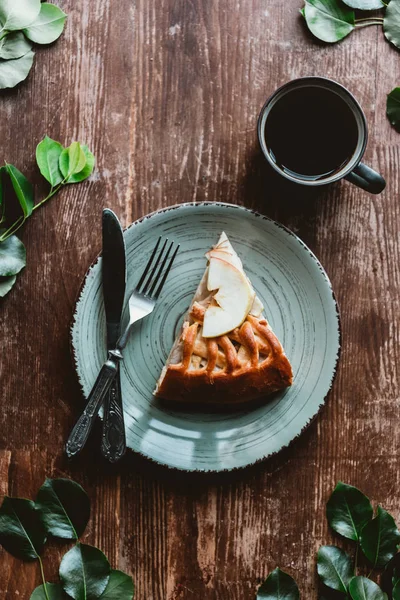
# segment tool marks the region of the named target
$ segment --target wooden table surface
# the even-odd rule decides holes
[[[133,574],[137,600],[253,600],[258,583],[277,565],[296,577],[304,599],[317,600],[315,554],[320,544],[333,542],[325,518],[325,502],[338,479],[356,485],[399,518],[399,348],[399,182],[400,138],[385,117],[386,94],[400,82],[400,56],[375,26],[361,29],[336,46],[321,45],[308,34],[298,12],[302,0],[118,0],[58,0],[69,17],[64,36],[52,47],[38,50],[33,71],[25,84],[0,96],[1,159],[16,165],[37,183],[38,199],[45,190],[34,161],[35,146],[45,134],[66,144],[77,139],[88,144],[97,157],[97,170],[89,182],[68,188],[32,217],[21,236],[27,248],[28,264],[11,293],[1,303],[1,493],[32,498],[45,477],[66,476],[81,482],[92,500],[92,516],[84,541],[100,546],[114,566]],[[288,449],[268,461],[230,476],[197,477],[165,472],[129,453],[119,465],[111,467],[100,458],[95,440],[76,464],[69,464],[63,455],[63,444],[81,408],[82,398],[70,356],[69,333],[76,295],[88,266],[101,249],[101,210],[107,206],[115,210],[125,226],[148,212],[176,203],[205,200],[238,203],[272,216],[296,232],[322,261],[332,281],[341,309],[343,345],[339,371],[325,407],[307,431]],[[255,128],[257,116],[267,96],[283,82],[304,75],[327,75],[354,92],[366,112],[370,133],[365,161],[384,174],[388,183],[385,193],[373,197],[344,181],[315,194],[286,185],[268,172],[258,150]],[[1,550],[0,598],[25,600],[40,581],[37,564],[24,565]],[[52,545],[43,555],[47,579],[54,582],[64,546]]]

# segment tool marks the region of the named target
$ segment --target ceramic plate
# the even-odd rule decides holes
[[[128,446],[135,451],[161,464],[184,470],[219,471],[244,467],[276,453],[299,435],[319,410],[332,384],[340,349],[339,315],[329,279],[318,260],[299,238],[282,226],[266,217],[234,205],[205,203],[180,205],[154,213],[136,222],[125,231],[127,258],[127,292],[136,284],[157,239],[161,235],[180,243],[181,247],[160,299],[153,313],[135,326],[124,355],[121,376]],[[195,413],[172,410],[153,398],[152,392],[188,306],[206,266],[205,253],[217,240],[224,229],[239,255],[258,295],[264,303],[266,316],[284,347],[294,371],[294,386],[278,394],[261,407],[224,414]],[[106,357],[105,320],[101,281],[101,257],[88,271],[76,309],[72,338],[77,371],[85,396],[87,396]]]

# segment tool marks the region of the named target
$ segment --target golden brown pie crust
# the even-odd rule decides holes
[[[236,406],[265,396],[291,385],[293,376],[291,366],[279,341],[263,317],[258,318],[249,314],[241,326],[228,334],[217,338],[202,338],[201,331],[205,307],[195,302],[190,309],[189,320],[184,323],[180,339],[181,349],[181,360],[176,364],[167,364],[154,394],[159,398],[179,403],[202,405]]]

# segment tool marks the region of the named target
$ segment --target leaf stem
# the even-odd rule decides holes
[[[355,28],[360,28],[367,27],[373,25],[381,26],[383,25],[383,21],[370,21],[368,22],[367,22],[359,24],[356,23]]]
[[[356,577],[357,573],[358,559],[359,547],[360,545],[358,541],[357,543],[355,555],[354,564],[354,574]]]
[[[32,212],[38,208],[55,195],[61,188],[64,185],[64,181],[54,188],[52,186],[49,193],[46,197],[33,207]]]
[[[20,216],[0,237],[0,243],[4,241],[9,237],[15,233],[24,223],[26,219],[24,216]],[[65,178],[59,185],[55,187],[51,187],[49,194],[42,200],[32,208],[32,212],[41,206],[55,195],[61,188],[65,183]]]
[[[38,559],[40,567],[41,575],[43,583],[43,586],[45,594],[47,600],[50,600],[48,594],[47,587],[44,574],[43,565],[42,561],[39,555],[38,554]]]
[[[367,18],[356,19],[355,22],[356,23],[364,21],[384,21],[384,18],[382,17],[365,17]]]
[[[25,217],[24,216],[20,216],[0,237],[0,242],[4,242],[7,238],[14,234],[23,225],[25,221]]]

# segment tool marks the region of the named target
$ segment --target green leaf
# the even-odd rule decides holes
[[[384,34],[388,40],[390,42],[398,48],[400,48],[400,0],[390,0],[384,16],[384,22],[383,26]]]
[[[3,30],[11,31],[20,30],[31,24],[37,17],[40,11],[40,0],[1,0],[0,5],[0,20]]]
[[[317,568],[318,574],[324,584],[330,588],[341,592],[346,593],[347,587],[353,575],[352,565],[350,559],[346,553],[337,547],[331,546],[321,546],[318,552],[317,559]]]
[[[392,596],[393,600],[400,600],[400,569],[396,568],[393,572],[392,581],[392,587],[393,585],[392,592]]]
[[[395,128],[400,133],[400,87],[395,87],[387,96],[386,113],[388,118],[390,122]]]
[[[95,547],[79,543],[63,556],[61,563],[59,572],[64,591],[75,600],[93,600],[99,598],[104,591],[108,583],[110,574],[110,566],[108,560],[100,550]]]
[[[299,600],[299,591],[296,583],[292,577],[277,567],[267,578],[262,585],[258,588],[257,593],[256,600]]]
[[[330,525],[336,532],[349,539],[357,541],[365,524],[373,518],[373,509],[369,500],[362,492],[355,487],[339,482],[335,488],[327,504],[327,519]]]
[[[366,524],[362,531],[360,541],[362,550],[364,554],[374,567],[376,566],[381,567],[386,565],[393,557],[397,551],[397,547],[400,541],[400,535],[393,517],[378,505],[377,515],[373,520]]]
[[[36,505],[40,513],[42,522],[47,533],[53,536],[66,539],[77,539],[83,534],[90,516],[90,502],[86,493],[80,485],[73,481],[68,479],[47,479],[38,492],[36,500]]]
[[[350,9],[336,0],[306,0],[304,10],[304,16],[308,27],[314,36],[325,42],[332,43],[339,41],[351,33],[355,27],[355,18],[354,11]]]
[[[17,168],[12,165],[7,164],[6,166],[7,172],[10,177],[11,182],[23,212],[25,219],[32,214],[34,203],[34,193],[32,184],[27,179]]]
[[[350,596],[348,594],[344,595],[343,593],[325,588],[323,592],[318,595],[318,600],[350,600]]]
[[[2,242],[0,242],[0,277],[8,277],[13,276],[20,272],[26,266],[26,251],[24,245],[17,236],[13,235]]]
[[[11,498],[6,496],[0,508],[0,543],[6,551],[18,558],[25,560],[36,560],[41,553],[46,540],[45,533],[37,511],[33,502],[29,500],[20,498]]]
[[[80,172],[73,175],[68,179],[68,183],[78,183],[88,178],[92,173],[94,168],[95,162],[95,158],[86,145],[82,145],[81,147],[85,155],[86,159],[86,163],[84,167]]]
[[[9,291],[11,290],[14,285],[16,281],[16,276],[11,276],[9,277],[0,277],[0,298],[6,296]]]
[[[131,577],[119,570],[111,570],[110,577],[106,589],[100,597],[100,600],[132,600],[134,596],[134,585]]]
[[[385,4],[380,0],[342,0],[346,5],[352,8],[360,10],[372,10],[383,9]]]
[[[38,586],[33,592],[29,600],[63,600],[64,598],[63,590],[60,584],[46,583],[47,595],[46,594],[43,585]]]
[[[389,562],[385,567],[384,571],[381,576],[380,581],[380,585],[383,591],[387,593],[392,597],[392,590],[395,583],[396,571],[400,574],[400,553],[397,553]]]
[[[59,38],[63,31],[67,16],[57,5],[42,2],[39,17],[27,28],[23,30],[27,38],[38,44],[48,44],[52,43]]]
[[[0,225],[5,219],[5,213],[6,209],[5,202],[4,178],[7,174],[7,170],[5,166],[1,166],[0,169]]]
[[[385,600],[386,595],[376,583],[365,577],[358,576],[353,578],[350,582],[349,586],[349,590],[352,600]]]
[[[86,164],[86,157],[84,152],[79,142],[73,142],[68,148],[64,149],[60,156],[59,162],[59,166],[65,180],[68,184],[71,176],[80,173],[84,168]]]
[[[28,75],[33,64],[34,55],[34,51],[28,51],[25,55],[20,58],[12,60],[0,60],[0,89],[13,88],[25,79]]]
[[[21,58],[31,50],[32,45],[25,37],[22,32],[16,31],[18,32],[12,32],[10,33],[0,40],[0,58],[5,60]]]
[[[36,160],[42,176],[54,187],[63,181],[63,176],[59,167],[59,159],[64,147],[59,143],[46,136],[38,145],[36,149]]]

